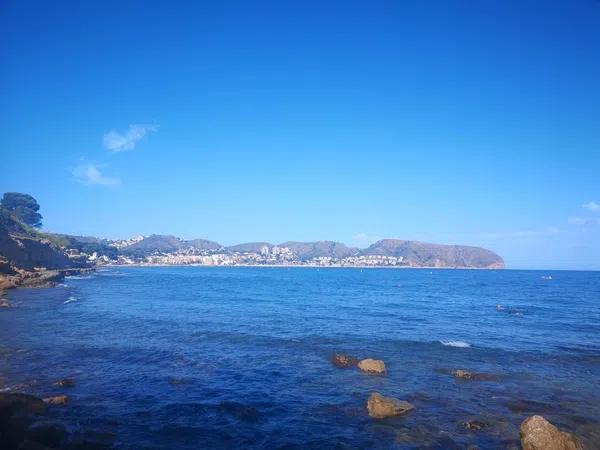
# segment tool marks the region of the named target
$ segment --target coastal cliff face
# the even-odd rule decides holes
[[[385,239],[377,242],[360,253],[364,255],[377,255],[401,257],[409,266],[420,267],[450,267],[500,269],[505,267],[504,260],[494,252],[480,247],[436,244],[414,241],[390,239]]]
[[[22,285],[31,286],[37,286],[50,285],[64,276],[70,270],[79,270],[86,267],[85,263],[73,261],[61,250],[52,245],[49,241],[43,239],[39,240],[32,237],[12,236],[6,226],[0,223],[0,291]]]

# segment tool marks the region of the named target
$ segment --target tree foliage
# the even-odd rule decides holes
[[[38,228],[42,226],[42,215],[38,212],[40,208],[39,204],[31,195],[27,194],[12,192],[6,192],[3,196],[0,202],[0,207],[12,217],[22,223],[33,227]]]

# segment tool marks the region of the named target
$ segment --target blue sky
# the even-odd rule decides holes
[[[600,268],[600,1],[495,2],[450,0],[429,2],[126,2],[53,2],[5,1],[0,7],[0,51],[3,61],[0,77],[0,191],[29,192],[40,201],[46,230],[113,238],[155,233],[208,238],[227,244],[246,241],[335,240],[362,247],[381,237],[479,245],[498,251],[512,268]]]

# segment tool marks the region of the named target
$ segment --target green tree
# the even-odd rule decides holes
[[[40,208],[39,203],[30,195],[21,193],[9,192],[4,194],[0,203],[0,207],[6,211],[15,219],[24,224],[37,228],[42,227],[42,215],[38,212]]]

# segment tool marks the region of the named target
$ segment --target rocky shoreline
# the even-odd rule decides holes
[[[95,268],[71,268],[67,269],[48,270],[44,269],[33,271],[28,271],[20,269],[15,269],[13,274],[0,274],[0,307],[7,307],[4,303],[8,301],[3,298],[4,292],[10,289],[14,289],[19,287],[40,288],[52,287],[63,280],[67,276],[78,275],[91,272]]]

